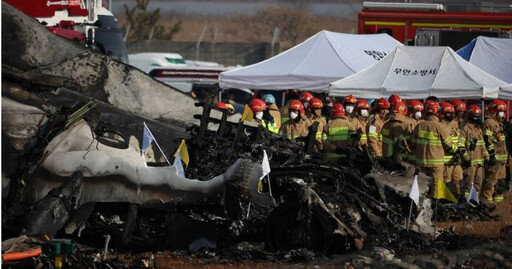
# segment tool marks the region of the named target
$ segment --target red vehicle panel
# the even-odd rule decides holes
[[[447,29],[454,29],[464,31],[487,30],[493,31],[495,30],[508,31],[512,30],[512,13],[496,13],[474,12],[456,12],[436,11],[392,10],[364,9],[359,13],[358,28],[358,34],[371,34],[381,32],[387,32],[400,42],[411,41],[415,39],[416,30],[420,28]]]

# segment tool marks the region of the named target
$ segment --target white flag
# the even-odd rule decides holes
[[[473,183],[472,183],[469,195],[467,199],[468,204],[471,200],[472,200],[476,202],[478,205],[479,203],[479,199],[478,194],[475,188],[474,187]]]
[[[409,195],[409,198],[413,200],[417,207],[419,204],[419,188],[417,179],[417,175],[415,175],[414,178]]]
[[[179,149],[175,157],[173,165],[176,166],[178,175],[182,177],[185,177],[185,174],[184,169],[180,155]]]
[[[145,122],[143,124],[143,135],[141,152],[143,156],[145,152],[150,145],[152,141],[155,141],[155,139]]]
[[[263,154],[262,167],[263,174],[260,180],[270,173],[271,171],[267,154],[265,150],[263,150]]]

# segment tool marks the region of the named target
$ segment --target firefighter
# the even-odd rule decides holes
[[[488,202],[492,202],[494,197],[494,202],[502,202],[505,188],[503,185],[505,182],[506,171],[505,165],[508,157],[506,145],[506,138],[503,127],[503,118],[505,117],[506,103],[501,100],[493,100],[489,107],[483,125],[484,141],[490,156],[489,163],[485,170],[485,176],[482,187],[482,195]]]
[[[314,122],[318,122],[318,128],[316,134],[316,140],[320,143],[322,144],[326,139],[327,129],[327,125],[326,120],[322,118],[322,114],[323,102],[318,98],[314,97],[309,100],[308,105],[310,113],[311,113],[309,118],[310,122],[308,123],[310,127]]]
[[[349,95],[345,97],[343,101],[343,105],[345,109],[346,115],[350,118],[352,118],[356,116],[354,112],[354,108],[357,101],[357,100],[353,95]]]
[[[455,109],[456,115],[453,120],[457,122],[460,127],[461,125],[463,120],[466,112],[466,106],[465,102],[459,99],[454,99],[453,98],[452,103]]]
[[[223,102],[217,102],[215,105],[215,107],[221,109],[228,110],[228,109],[227,105]]]
[[[404,133],[404,137],[410,149],[410,152],[403,155],[403,159],[411,163],[415,163],[415,152],[414,147],[412,141],[412,132],[418,123],[422,121],[423,114],[424,108],[423,103],[417,100],[410,100],[408,103],[408,119],[412,126],[411,133]]]
[[[463,171],[461,165],[461,159],[465,151],[464,143],[459,144],[459,138],[460,132],[458,123],[454,120],[455,114],[455,108],[451,103],[447,102],[443,102],[440,106],[441,106],[441,123],[449,132],[450,138],[453,145],[457,145],[459,148],[456,155],[451,152],[446,152],[444,158],[444,163],[445,167],[444,174],[444,183],[452,182],[454,188],[454,192],[458,197],[460,194],[460,182],[463,178]]]
[[[294,89],[289,89],[291,90],[287,90],[285,94],[287,100],[288,100],[285,105],[280,108],[281,120],[281,124],[284,124],[289,119],[288,117],[289,113],[288,108],[290,103],[294,100],[299,99],[299,95],[298,91]]]
[[[366,127],[367,136],[369,148],[377,158],[382,156],[382,128],[385,122],[390,107],[390,103],[384,98],[381,98],[375,101],[375,114],[370,118]]]
[[[489,155],[484,143],[481,120],[482,112],[480,108],[476,105],[472,105],[468,108],[466,119],[461,124],[460,130],[459,143],[464,146],[467,150],[462,157],[465,177],[465,187],[464,196],[468,198],[471,185],[473,183],[477,192],[480,193],[483,179],[482,176],[483,167],[489,160]]]
[[[336,103],[333,107],[331,114],[331,119],[327,126],[327,139],[324,144],[327,151],[327,158],[331,160],[346,158],[348,156],[342,152],[346,152],[348,145],[350,141],[350,133],[355,131],[353,127],[348,117],[346,117],[345,110],[342,104]]]
[[[389,102],[391,107],[395,107],[393,106],[398,102],[402,102],[402,100],[400,96],[396,94],[393,94],[389,96],[388,101]]]
[[[302,102],[307,114],[308,105],[309,101],[314,97],[310,92],[304,91],[305,92],[301,92],[300,97],[300,101]]]
[[[270,114],[274,119],[276,125],[279,130],[281,127],[281,114],[277,105],[276,106],[276,101],[274,96],[271,94],[266,94],[262,96],[262,99],[266,104],[270,113]]]
[[[361,134],[358,144],[360,148],[367,145],[367,138],[366,129],[367,121],[369,114],[369,105],[367,101],[363,99],[357,101],[354,108],[354,112],[356,115],[351,120],[351,124],[353,125],[354,131],[351,132],[351,135],[355,135],[358,132],[362,133]]]
[[[413,132],[412,141],[415,148],[415,159],[416,163],[426,175],[432,177],[432,184],[429,193],[429,197],[434,197],[438,180],[443,180],[445,150],[454,154],[457,150],[457,146],[452,143],[448,129],[442,126],[437,115],[439,108],[439,104],[436,102],[430,102],[426,105],[425,110],[426,116],[422,122],[418,123]]]
[[[253,116],[255,121],[259,123],[271,132],[276,133],[278,133],[279,129],[278,129],[274,119],[272,118],[264,101],[260,99],[256,98],[253,98],[249,104],[250,109],[253,111]]]
[[[289,120],[281,125],[280,133],[284,135],[289,139],[294,140],[301,137],[307,137],[309,132],[307,123],[304,117],[305,113],[303,105],[299,100],[292,100],[289,105],[288,109],[289,113]]]
[[[407,142],[405,138],[405,134],[412,134],[413,130],[413,123],[406,117],[407,111],[406,105],[402,102],[398,100],[392,108],[388,121],[382,126],[382,149],[383,155],[390,167],[394,167],[399,164],[401,159],[403,159],[404,153],[410,152],[409,144]]]

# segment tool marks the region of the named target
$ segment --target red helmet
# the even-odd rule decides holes
[[[468,110],[468,114],[471,116],[480,116],[482,115],[482,111],[480,107],[476,105],[470,105]]]
[[[489,111],[492,113],[495,113],[502,112],[506,111],[507,107],[506,103],[504,101],[497,99],[494,99],[489,107]]]
[[[313,97],[315,98],[311,98],[308,103],[308,108],[311,109],[319,109],[323,108],[323,103],[319,98]]]
[[[397,102],[402,102],[402,100],[400,96],[395,94],[392,94],[388,99],[389,103],[394,104]]]
[[[431,113],[435,114],[439,111],[440,107],[438,103],[434,101],[428,100],[425,103],[425,109],[426,113]]]
[[[405,104],[403,102],[399,101],[395,103],[393,107],[393,112],[396,113],[404,115],[408,114],[407,113],[407,108]]]
[[[345,116],[345,110],[342,104],[336,103],[336,105],[335,103],[331,112],[331,116],[334,117],[341,117]]]
[[[442,115],[446,115],[446,114],[450,113],[454,114],[455,113],[455,109],[453,105],[451,103],[447,102],[443,102],[442,104],[441,102],[441,111],[440,111]]]
[[[390,104],[386,99],[381,97],[382,98],[380,98],[376,101],[375,106],[378,109],[388,109],[390,108]]]
[[[419,112],[423,111],[424,107],[422,103],[420,101],[416,100],[410,100],[408,103],[408,108],[410,111],[410,112],[414,111],[415,112]]]
[[[297,100],[292,100],[289,105],[289,110],[293,110],[300,111],[301,114],[304,114],[304,107],[301,101]]]
[[[227,105],[223,102],[219,102],[215,104],[215,107],[221,109],[226,109],[226,110],[228,109]]]
[[[459,99],[454,99],[453,98],[452,103],[455,108],[455,111],[458,112],[465,112],[466,110],[466,106],[465,102]]]
[[[253,98],[249,104],[249,106],[253,112],[258,112],[266,110],[266,105],[264,101],[260,99],[256,98],[254,100]]]
[[[356,111],[356,112],[360,110],[361,109],[369,109],[369,105],[367,101],[363,99],[361,99],[357,101],[355,105],[354,111]]]
[[[308,102],[314,97],[311,93],[307,92],[302,92],[300,95],[300,101],[304,103]]]
[[[355,104],[357,101],[356,97],[353,95],[349,95],[345,97],[343,103],[346,104],[348,103]]]

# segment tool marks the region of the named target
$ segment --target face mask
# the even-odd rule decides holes
[[[261,120],[263,117],[263,113],[264,112],[260,111],[256,113],[255,116],[256,119]]]
[[[307,103],[303,103],[305,109],[306,108],[307,110],[309,102],[305,102]]]
[[[498,115],[500,118],[504,118],[505,113],[502,111],[501,110],[498,114]]]
[[[322,116],[321,115],[321,109],[315,109],[314,111],[313,109],[313,114],[318,117]]]
[[[367,109],[363,109],[361,110],[360,111],[360,115],[366,117],[369,115],[368,110]]]
[[[345,105],[345,109],[347,113],[348,114],[349,114],[353,112],[353,108],[355,108],[351,105],[347,105],[346,107]]]
[[[444,117],[446,118],[445,119],[449,122],[451,122],[453,119],[453,115],[448,115]]]
[[[421,111],[416,111],[418,112],[415,112],[414,117],[415,119],[419,119],[423,116],[422,115]]]
[[[472,117],[470,118],[472,122],[476,122],[475,123],[480,121],[480,117],[476,116],[478,117]]]
[[[290,115],[290,119],[294,120],[298,117],[298,113],[296,112],[290,112],[289,117]]]

